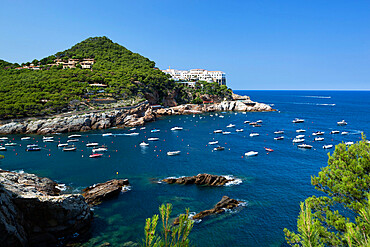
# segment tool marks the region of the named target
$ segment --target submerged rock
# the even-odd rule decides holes
[[[56,188],[57,183],[49,179],[37,177],[36,175],[24,173],[18,173],[0,170],[0,246],[47,246],[56,245],[61,237],[67,239],[76,233],[81,234],[86,232],[89,228],[92,217],[92,211],[81,195],[70,195],[72,194],[59,195],[60,190]]]
[[[91,205],[95,205],[100,203],[104,200],[109,199],[113,197],[118,196],[121,191],[127,186],[129,185],[129,183],[128,179],[116,180],[118,179],[114,179],[103,183],[98,184],[85,188],[82,195],[83,195],[87,203]]]
[[[225,211],[225,209],[232,209],[238,207],[242,202],[235,199],[232,199],[227,196],[223,196],[221,200],[211,209],[202,211],[193,216],[192,219],[201,219],[205,217],[213,214],[217,214],[221,213]],[[176,218],[174,222],[174,226],[175,225],[179,224],[179,218]]]
[[[189,177],[173,178],[168,178],[161,180],[164,182],[171,184],[175,183],[180,184],[194,184],[201,185],[216,186],[220,186],[224,185],[229,182],[234,181],[234,179],[229,179],[223,176],[214,175],[208,174],[199,174],[196,176]]]

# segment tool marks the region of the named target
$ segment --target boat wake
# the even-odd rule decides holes
[[[296,102],[292,102],[292,104],[297,104],[306,105],[310,105],[325,106],[334,106],[337,104],[332,104],[318,103],[306,103]]]
[[[325,99],[329,99],[332,97],[330,96],[301,96],[299,97],[313,98]]]

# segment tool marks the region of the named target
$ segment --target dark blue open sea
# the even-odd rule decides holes
[[[310,176],[318,173],[321,167],[326,166],[328,150],[322,149],[323,144],[337,144],[343,141],[359,141],[363,132],[369,136],[370,124],[370,91],[237,91],[236,93],[251,96],[252,100],[271,104],[279,111],[264,113],[221,113],[225,118],[211,117],[211,113],[193,116],[171,116],[146,125],[146,130],[137,130],[139,136],[125,136],[124,133],[129,133],[129,129],[114,129],[82,133],[81,142],[75,143],[80,151],[67,153],[57,149],[56,143],[42,143],[42,136],[34,136],[32,142],[38,142],[44,149],[40,152],[25,152],[26,141],[20,141],[20,135],[8,136],[23,146],[12,147],[5,153],[6,158],[0,162],[1,169],[21,170],[50,178],[67,185],[72,192],[93,184],[115,178],[128,178],[132,186],[131,190],[120,195],[118,199],[108,201],[94,208],[95,218],[90,239],[83,246],[95,246],[108,242],[115,246],[119,246],[129,241],[140,241],[143,236],[143,228],[145,219],[157,213],[159,205],[168,201],[174,205],[174,217],[188,207],[192,213],[211,208],[225,195],[248,202],[245,207],[219,215],[210,217],[195,225],[191,235],[194,246],[256,246],[263,247],[284,245],[284,226],[294,231],[299,210],[299,202],[316,192],[310,184]],[[171,176],[191,176],[199,173],[208,173],[222,175],[231,175],[242,180],[242,184],[220,187],[209,187],[159,184],[155,181]],[[84,146],[87,141],[95,141],[108,146],[109,150],[101,159],[91,159],[87,157],[92,151]],[[306,142],[314,146],[313,150],[301,150],[291,143],[296,134],[295,129],[306,129]],[[217,140],[225,147],[225,151],[212,152],[212,146],[206,145],[213,140]],[[149,137],[159,137],[161,141],[151,142],[149,147],[141,148],[138,144]],[[312,131],[325,131],[323,142],[313,142]],[[246,120],[254,121],[263,120],[262,127],[256,129],[242,122]],[[277,130],[285,130],[285,140],[275,141],[273,132]],[[212,134],[214,129],[230,130],[230,135]],[[348,131],[348,135],[329,135],[330,130]],[[258,156],[245,158],[244,153],[251,150],[258,151]],[[177,156],[167,156],[166,151],[180,150],[181,154]],[[305,119],[305,123],[293,124],[292,120],[297,117]],[[58,141],[66,142],[67,134],[54,137]],[[175,126],[182,126],[185,130],[174,132],[169,130]],[[337,126],[337,122],[343,119],[347,121],[348,126]],[[112,132],[116,136],[108,137],[101,137],[104,132]],[[249,137],[250,132],[259,132],[259,137]],[[263,147],[271,148],[276,151],[267,154]],[[230,123],[235,124],[235,128],[230,129],[225,127]],[[153,128],[160,129],[159,133],[149,133]],[[245,132],[234,132],[236,128],[242,128]]]

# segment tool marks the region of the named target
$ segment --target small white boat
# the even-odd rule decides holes
[[[213,117],[212,113],[210,116],[211,117]]]
[[[93,154],[89,155],[89,158],[98,158],[103,156],[103,154],[100,154],[96,153],[98,154]]]
[[[258,155],[258,152],[254,151],[248,151],[250,152],[246,152],[245,155],[246,156],[248,156],[249,157]]]
[[[79,142],[79,139],[69,139],[71,140],[67,140],[67,142]]]
[[[241,129],[236,129],[236,132],[243,132],[245,130]]]
[[[339,134],[340,132],[341,131],[334,130],[329,133],[331,134]]]
[[[144,146],[149,146],[149,143],[147,143],[143,141],[143,142],[139,144],[139,145],[143,147]]]
[[[18,144],[16,143],[6,143],[3,145],[8,146],[16,146]]]
[[[261,120],[259,120],[255,122],[259,123],[262,123],[264,121]]]
[[[223,135],[228,135],[232,132],[224,131],[226,132],[222,132]]]
[[[130,136],[136,136],[140,134],[136,132],[132,132],[134,133],[127,133],[123,135]]]
[[[30,137],[22,137],[21,140],[30,140],[32,138]]]
[[[104,137],[112,136],[114,134],[110,133],[105,133],[101,135]]]
[[[72,145],[73,146],[67,146],[62,149],[62,150],[66,152],[71,151],[76,151],[76,147]]]
[[[88,143],[87,142],[86,147],[95,147],[99,145],[97,142],[93,142],[92,143]]]
[[[213,133],[222,133],[224,131],[220,130],[214,130]]]
[[[275,137],[274,140],[283,140],[284,138],[284,136],[278,136],[280,137]]]
[[[28,147],[26,148],[35,148],[39,146],[36,144],[30,144],[26,146]]]
[[[347,121],[346,123],[345,120],[344,120],[337,122],[337,125],[342,126],[347,125]]]
[[[274,134],[284,134],[284,131],[280,130],[276,131],[275,130]]]
[[[0,146],[0,151],[7,151],[7,148],[3,146]]]
[[[293,120],[292,123],[302,123],[306,120],[297,118]]]
[[[323,145],[323,149],[329,149],[333,148],[333,145],[329,144],[331,145]]]
[[[295,143],[300,143],[305,141],[305,139],[303,139],[295,138],[295,140],[294,138],[292,142]]]
[[[347,141],[349,142],[345,142],[345,145],[353,145],[355,143],[351,141]]]
[[[0,140],[8,140],[8,137],[1,137]]]
[[[230,128],[236,127],[235,126],[235,124],[230,124],[225,127]]]
[[[348,132],[344,132],[346,131],[342,132],[341,131],[341,135],[348,135]]]
[[[61,147],[65,147],[69,145],[68,143],[60,143],[56,146]]]
[[[133,128],[129,129],[129,131],[133,131],[137,129],[136,128]]]
[[[252,137],[259,136],[259,133],[252,133],[248,136]]]
[[[148,141],[158,141],[160,139],[158,138],[148,138]]]
[[[225,148],[221,146],[217,146],[219,147],[216,147],[212,150],[217,151],[223,151]]]
[[[306,149],[310,149],[313,147],[311,145],[305,144],[302,144],[298,145],[298,148]]]
[[[304,135],[298,135],[294,138],[299,139],[304,138],[306,136]]]
[[[220,115],[219,118],[224,118],[224,116],[222,115]]]
[[[306,132],[307,131],[303,129],[299,129],[295,131],[298,133]]]
[[[171,128],[171,131],[176,131],[183,130],[183,128],[181,127],[176,126],[176,127]]]
[[[160,130],[158,129],[154,129],[150,131],[153,133],[160,132]]]
[[[140,130],[145,130],[147,128],[145,127],[141,127]]]
[[[321,135],[322,135],[326,132],[317,131],[311,134],[314,136]]]
[[[169,156],[173,156],[178,155],[182,152],[180,151],[171,151],[167,152],[168,157]]]
[[[255,122],[250,122],[249,125],[257,125],[259,123]]]
[[[244,124],[249,124],[251,122],[249,121],[244,121]]]
[[[322,137],[318,137],[314,138],[314,141],[323,141],[325,139]]]
[[[81,135],[75,134],[73,135],[69,135],[68,138],[77,138],[81,137]]]
[[[93,154],[94,153],[99,152],[106,152],[109,150],[107,148],[103,147],[100,147],[92,149]]]
[[[52,139],[44,139],[43,142],[54,142],[54,140]]]
[[[51,140],[55,137],[52,136],[49,136],[49,137],[44,136],[43,138],[44,142],[46,140]]]
[[[214,145],[218,144],[218,141],[211,141],[207,144],[212,145]]]

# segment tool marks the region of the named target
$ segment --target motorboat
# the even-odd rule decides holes
[[[261,120],[259,120],[255,122],[259,123],[262,123],[264,121]]]
[[[245,155],[245,156],[249,157],[258,155],[258,152],[254,151],[248,151],[250,152],[246,152]]]
[[[103,154],[95,153],[90,155],[89,154],[89,158],[98,158],[103,156]]]
[[[264,149],[268,152],[273,152],[274,150],[273,149],[264,147]]]
[[[46,140],[51,140],[55,137],[51,136],[46,137],[48,136],[43,136],[43,140],[45,141]]]
[[[173,156],[178,155],[182,152],[180,151],[171,151],[167,152],[168,157],[169,156]]]
[[[222,133],[224,131],[220,130],[214,130],[213,133]]]
[[[326,132],[317,131],[311,134],[314,136],[321,135],[322,135]]]
[[[248,136],[252,137],[259,136],[259,133],[252,133]]]
[[[8,140],[8,137],[1,137],[0,140]]]
[[[284,136],[278,136],[280,137],[275,137],[274,140],[283,140],[284,138]]]
[[[135,131],[136,129],[137,128],[133,128],[129,129],[129,131]]]
[[[302,119],[296,118],[291,122],[294,123],[302,123],[306,120]]]
[[[280,130],[276,131],[275,130],[274,134],[284,134],[284,131]]]
[[[342,133],[341,131],[341,135],[348,135],[348,132],[343,131]]]
[[[298,148],[306,149],[310,149],[313,147],[311,145],[305,144],[300,144],[299,143]]]
[[[79,142],[79,139],[71,139],[66,141],[68,142],[66,143],[73,142]]]
[[[316,137],[315,136],[314,141],[323,141],[325,139],[322,137]]]
[[[154,129],[150,131],[153,133],[160,132],[160,130],[158,129]]]
[[[31,148],[27,148],[26,151],[41,151],[41,148],[39,147],[29,147]]]
[[[140,134],[136,132],[132,132],[134,133],[126,133],[123,135],[130,136],[136,136]]]
[[[251,122],[247,120],[248,121],[244,121],[244,124],[249,124]]]
[[[3,145],[8,146],[16,146],[18,144],[16,143],[6,143]]]
[[[333,148],[333,145],[329,144],[331,145],[323,145],[323,149],[329,149]]]
[[[294,138],[299,139],[304,138],[306,136],[304,135],[298,135]]]
[[[345,120],[344,120],[337,122],[337,125],[342,126],[347,125],[347,121],[346,123]]]
[[[52,139],[43,139],[43,142],[54,142],[54,140]]]
[[[141,127],[140,130],[145,130],[147,128],[145,127]]]
[[[257,125],[259,123],[255,122],[250,122],[249,125]]]
[[[227,135],[231,133],[231,132],[226,131],[221,133],[224,135]]]
[[[217,147],[216,147],[212,150],[217,151],[222,151],[226,148],[219,146]]]
[[[183,130],[183,127],[179,127],[177,126],[172,128],[171,127],[171,131],[176,131]]]
[[[299,129],[295,131],[297,132],[295,133],[300,133],[305,132],[307,131],[303,129]]]
[[[235,124],[230,124],[225,127],[230,128],[236,127],[235,126]]]
[[[32,138],[30,137],[22,137],[21,140],[30,140]]]
[[[340,132],[341,131],[334,130],[329,133],[331,134],[339,134]]]
[[[105,133],[101,135],[104,137],[112,136],[114,134],[110,133]]]
[[[149,146],[149,143],[147,143],[143,141],[143,142],[139,144],[139,145],[143,147],[144,146]]]
[[[224,118],[224,116],[222,115],[220,115],[219,118]]]
[[[25,147],[29,148],[38,147],[38,145],[36,144],[30,144]]]
[[[207,143],[210,145],[214,145],[218,144],[218,141],[212,141]]]
[[[295,138],[295,140],[294,138],[292,142],[295,143],[300,143],[305,141],[305,139],[303,139]]]
[[[148,141],[158,141],[160,139],[158,138],[148,138]]]
[[[3,146],[0,146],[0,151],[7,151],[7,148]]]
[[[88,143],[87,142],[86,147],[95,147],[99,145],[97,142],[93,142],[92,143]]]
[[[60,143],[56,146],[59,147],[65,147],[69,145],[68,143]]]
[[[99,152],[106,152],[109,150],[105,147],[100,147],[92,149],[93,154],[94,153]]]
[[[82,135],[74,134],[73,135],[69,135],[68,138],[72,139],[73,138],[80,138],[81,136]]]
[[[68,151],[76,151],[76,147],[73,145],[69,146],[67,146],[62,149],[62,150],[67,152]]]
[[[255,125],[252,126],[254,127],[259,127],[263,126],[259,124],[255,124]]]
[[[351,141],[347,141],[349,142],[345,142],[345,145],[353,145],[355,143]]]
[[[241,129],[236,129],[236,132],[243,132],[245,130]]]

